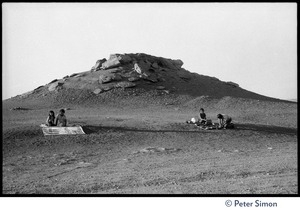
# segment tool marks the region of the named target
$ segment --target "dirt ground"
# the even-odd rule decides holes
[[[296,194],[298,190],[297,173],[297,122],[293,119],[284,119],[284,127],[276,121],[263,120],[258,123],[252,118],[239,115],[232,117],[237,128],[233,130],[202,130],[193,125],[186,124],[185,120],[197,115],[194,111],[175,108],[132,109],[128,108],[72,108],[66,112],[70,124],[81,124],[87,135],[53,136],[44,136],[39,125],[44,122],[50,109],[15,110],[3,109],[3,194],[10,194],[186,194]],[[213,122],[218,121],[214,116],[216,111],[210,111],[206,114],[212,117]],[[288,112],[292,116],[296,116],[296,109]]]

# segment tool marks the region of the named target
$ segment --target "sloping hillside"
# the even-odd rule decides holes
[[[101,59],[88,71],[70,74],[60,79],[53,80],[47,84],[39,87],[34,90],[7,100],[6,103],[41,106],[59,106],[72,104],[73,105],[93,106],[105,103],[130,104],[136,105],[144,102],[144,106],[156,104],[162,105],[171,104],[175,104],[180,105],[199,97],[203,97],[207,96],[211,98],[218,99],[225,97],[241,98],[268,101],[280,101],[280,100],[260,95],[241,88],[238,84],[231,82],[224,82],[216,78],[189,72],[183,68],[183,62],[180,60],[175,60],[139,53],[137,54],[113,54],[107,59]]]

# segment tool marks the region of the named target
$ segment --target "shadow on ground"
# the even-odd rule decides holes
[[[280,134],[293,135],[297,135],[297,133],[298,129],[296,128],[283,127],[268,125],[249,124],[248,124],[236,124],[236,128],[240,130],[249,130],[261,132],[274,133]]]
[[[97,133],[103,131],[122,131],[143,132],[154,132],[152,133],[160,132],[164,132],[185,133],[194,133],[213,132],[220,132],[223,130],[202,130],[198,128],[195,128],[195,130],[170,129],[157,129],[159,130],[151,129],[142,129],[134,128],[122,127],[94,125],[87,125],[82,127],[85,133],[88,134]],[[231,129],[239,131],[243,130],[247,130],[259,132],[273,133],[280,134],[293,135],[297,135],[297,128],[293,128],[274,126],[267,125],[245,124],[235,124],[235,129]]]

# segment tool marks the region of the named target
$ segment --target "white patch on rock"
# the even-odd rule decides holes
[[[98,89],[100,88],[96,89],[92,92],[94,93],[97,94],[104,92],[104,90],[102,89]]]
[[[58,89],[58,88],[64,84],[65,83],[61,82],[57,81],[57,82],[51,84],[48,89],[50,91],[54,91]]]
[[[103,63],[101,67],[104,69],[106,69],[119,66],[121,65],[120,60],[119,62],[118,58],[110,58],[110,59]]]

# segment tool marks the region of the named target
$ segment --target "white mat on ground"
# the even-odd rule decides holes
[[[85,134],[81,126],[63,127],[59,127],[52,126],[50,127],[45,125],[45,124],[41,124],[43,125],[40,125],[45,136],[46,135],[72,135],[81,134]]]

